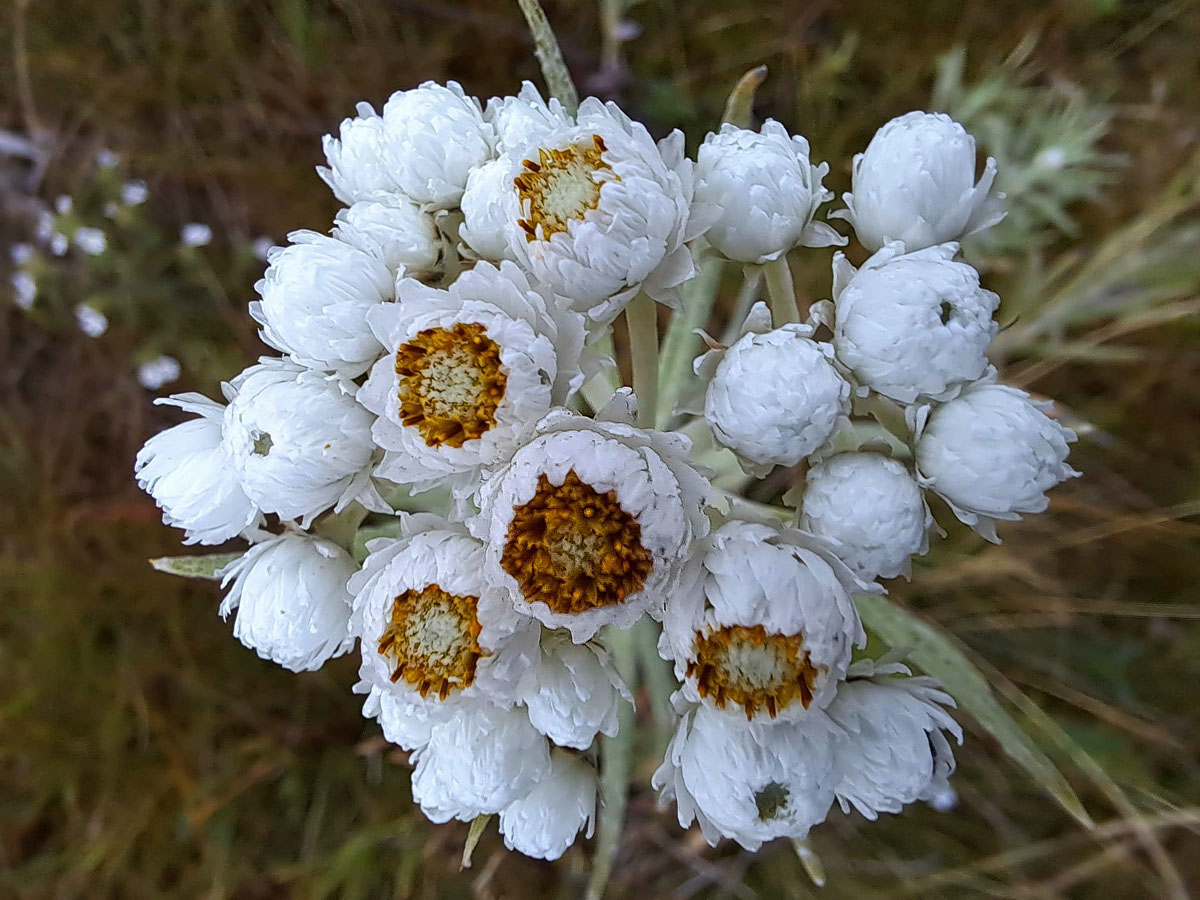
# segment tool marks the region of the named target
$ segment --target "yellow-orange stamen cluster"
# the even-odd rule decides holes
[[[570,470],[560,485],[553,485],[545,474],[540,475],[534,496],[514,512],[501,562],[503,569],[517,581],[527,602],[544,602],[553,613],[568,614],[617,605],[642,588],[653,567],[652,555],[641,543],[641,528],[636,519],[621,508],[614,490],[601,495]]]
[[[395,356],[401,419],[406,426],[416,426],[428,446],[461,447],[466,441],[479,438],[495,424],[496,411],[504,395],[507,379],[502,371],[499,346],[487,336],[485,328],[477,323],[456,323],[453,327],[422,330],[412,341],[401,345]]]
[[[450,594],[435,583],[418,590],[406,590],[394,599],[390,620],[378,643],[378,654],[397,660],[391,676],[392,682],[404,681],[416,687],[423,698],[432,692],[444,701],[452,690],[460,690],[472,685],[479,660],[488,654],[477,642],[482,630],[477,617],[478,597]]]
[[[569,221],[583,219],[587,211],[597,207],[604,182],[596,179],[595,173],[612,169],[601,156],[607,148],[600,135],[593,135],[591,144],[572,145],[564,149],[538,149],[538,160],[524,160],[522,173],[513,180],[520,197],[522,211],[528,201],[528,217],[517,220],[529,242],[539,238],[538,229],[540,225],[542,239],[547,239],[554,234],[567,231]]]
[[[747,626],[735,625],[708,631],[697,638],[695,657],[688,665],[687,676],[695,679],[700,695],[711,698],[717,707],[723,709],[728,703],[742,708],[748,719],[764,709],[772,719],[796,698],[807,709],[812,700],[814,685],[820,673],[811,663],[801,635],[770,634],[762,625]]]

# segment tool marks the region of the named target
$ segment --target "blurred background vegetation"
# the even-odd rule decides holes
[[[297,228],[327,229],[336,203],[314,174],[321,140],[354,106],[427,79],[455,78],[480,96],[513,92],[522,78],[539,79],[522,18],[508,0],[10,0],[0,12],[0,200],[0,270],[16,304],[0,293],[0,898],[503,898],[580,896],[592,847],[583,841],[554,867],[507,855],[494,832],[483,837],[471,870],[458,871],[466,826],[431,827],[411,805],[405,758],[359,717],[352,658],[294,677],[242,649],[216,614],[217,588],[150,572],[146,557],[177,552],[178,540],[131,481],[132,456],[147,436],[176,419],[152,406],[144,363],[168,354],[183,370],[167,389],[210,392],[261,352],[246,312],[263,244]],[[1200,243],[1200,4],[1138,0],[546,0],[580,90],[616,99],[657,133],[682,126],[692,148],[718,119],[728,88],[753,64],[771,67],[755,108],[807,136],[836,190],[849,189],[849,160],[884,120],[913,108],[948,109],[998,158],[1014,210],[1005,226],[967,251],[1005,301],[996,360],[1009,380],[1056,399],[1083,437],[1071,460],[1087,476],[1056,491],[1050,513],[1002,529],[1003,546],[987,546],[958,526],[892,595],[959,637],[1065,771],[1098,825],[1090,832],[1072,820],[969,721],[953,813],[920,806],[873,824],[837,812],[813,835],[829,884],[814,888],[786,841],[750,855],[728,845],[713,849],[657,811],[647,784],[661,737],[647,727],[610,893],[613,898],[1184,897],[1200,889]],[[814,299],[829,295],[828,254],[812,250],[795,258],[797,283]],[[79,227],[104,229],[106,246],[97,249]],[[723,310],[736,302],[733,281],[722,287]]]

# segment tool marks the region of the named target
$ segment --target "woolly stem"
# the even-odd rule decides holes
[[[800,321],[791,271],[785,253],[778,258],[764,264],[763,269],[767,286],[774,327]]]
[[[579,103],[577,91],[564,61],[558,41],[538,0],[517,0],[534,40],[534,51],[543,73],[549,93],[560,101],[569,114],[574,115],[578,108]]]
[[[660,391],[658,403],[657,427],[664,430],[672,424],[675,409],[687,388],[697,386],[692,371],[693,360],[700,352],[701,340],[695,331],[706,326],[714,304],[725,261],[714,255],[705,256],[698,245],[694,254],[701,259],[698,276],[684,286],[684,306],[673,315],[662,345],[660,371]]]
[[[624,312],[629,336],[634,389],[637,399],[638,413],[637,420],[640,427],[653,427],[656,420],[658,389],[659,350],[656,302],[646,293],[639,293],[627,307]]]

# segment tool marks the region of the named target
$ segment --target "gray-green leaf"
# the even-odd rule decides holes
[[[213,580],[218,580],[220,570],[241,557],[243,553],[225,553],[221,554],[191,555],[155,558],[149,560],[152,567],[158,571],[183,577]]]

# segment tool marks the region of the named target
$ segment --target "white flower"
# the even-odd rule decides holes
[[[244,371],[227,386],[232,397],[224,415],[224,445],[247,493],[262,511],[276,513],[283,519],[301,519],[305,528],[319,514],[333,505],[338,512],[356,498],[371,509],[384,509],[369,480],[373,449],[370,436],[371,415],[354,401],[354,384],[345,378],[314,373],[283,360],[266,360]]]
[[[35,278],[29,272],[17,271],[10,276],[10,283],[14,292],[14,303],[23,310],[28,310],[32,307],[37,295],[37,286]]]
[[[693,262],[685,241],[692,238],[688,216],[692,193],[692,163],[684,157],[682,133],[675,131],[656,146],[645,127],[629,119],[616,105],[587,97],[580,106],[577,125],[546,133],[511,154],[517,217],[506,224],[510,251],[519,263],[578,310],[601,323],[611,321],[640,290],[668,305],[678,305],[678,286],[694,274]]]
[[[136,456],[135,473],[139,486],[152,496],[162,511],[165,524],[185,530],[185,543],[220,544],[261,522],[261,515],[244,491],[222,444],[223,405],[197,394],[183,394],[156,400],[157,403],[177,406],[200,417],[165,430],[149,439]]]
[[[251,250],[255,258],[263,262],[268,262],[270,252],[275,245],[273,239],[265,235],[261,235],[255,238],[251,245]]]
[[[140,205],[148,198],[148,189],[146,183],[141,180],[128,180],[122,186],[120,192],[121,203],[128,207]]]
[[[706,840],[714,847],[721,837],[731,838],[750,851],[757,850],[764,842],[781,837],[804,839],[813,826],[823,822],[831,806],[838,777],[838,757],[845,744],[844,732],[822,711],[814,709],[801,720],[785,722],[747,722],[741,714],[701,706],[683,715],[661,767],[655,772],[651,784],[661,791],[661,803],[676,802],[679,825],[687,827],[697,819]]]
[[[66,215],[73,211],[74,207],[73,197],[64,194],[57,197],[55,201],[55,210],[60,215]]]
[[[103,148],[96,154],[96,163],[98,167],[103,170],[110,170],[117,167],[121,161],[121,157],[109,148]]]
[[[802,324],[788,324],[772,331],[765,305],[759,303],[748,318],[743,335],[727,350],[711,351],[696,361],[696,372],[713,374],[705,395],[704,414],[717,440],[760,468],[775,465],[793,466],[827,442],[850,413],[850,386],[833,365],[833,348],[828,344],[812,340],[813,328]]]
[[[333,236],[383,262],[393,274],[401,273],[416,276],[430,272],[439,262],[441,245],[432,216],[400,195],[379,195],[374,198],[360,200],[336,215]]]
[[[575,121],[566,112],[557,98],[551,98],[547,104],[532,81],[524,81],[517,96],[493,97],[488,102],[483,117],[494,127],[496,151],[500,154],[523,150],[531,141],[536,141],[548,133],[571,126]]]
[[[701,570],[687,590],[676,592],[667,608],[659,649],[663,656],[674,660],[684,699],[723,709],[727,708],[747,720],[797,720],[828,704],[849,667],[853,647],[865,645],[865,634],[851,599],[851,592],[869,589],[822,543],[800,531],[732,520],[714,533],[705,546],[697,549]]]
[[[412,795],[428,818],[437,824],[451,820],[470,821],[478,816],[498,813],[515,801],[528,795],[550,770],[550,755],[546,739],[535,730],[521,707],[503,708],[482,702],[464,708],[448,720],[433,727],[427,744],[413,753],[416,766],[412,776]]]
[[[926,554],[929,546],[928,534],[933,525],[933,519],[919,486],[913,476],[901,462],[873,452],[839,453],[813,466],[806,475],[800,527],[832,543],[843,561],[865,579],[889,578],[910,573],[910,556]]]
[[[9,251],[10,258],[14,266],[22,266],[32,258],[34,251],[31,244],[24,242],[16,242],[11,245]]]
[[[834,196],[820,183],[829,170],[828,164],[815,165],[810,162],[808,142],[801,136],[790,137],[784,126],[768,118],[758,133],[726,123],[717,133],[709,133],[698,152],[692,214],[714,221],[705,235],[711,244],[727,258],[747,263],[763,263],[777,258],[796,246],[821,247],[844,244],[846,240],[826,224],[812,221],[818,207]]]
[[[520,217],[519,196],[513,188],[515,162],[508,156],[501,156],[470,171],[461,203],[463,222],[459,229],[459,238],[480,258],[495,261],[513,257],[508,244],[508,224]]]
[[[495,139],[493,127],[484,120],[478,100],[465,94],[457,82],[442,84],[426,82],[415,89],[393,93],[382,112],[384,158],[394,180],[402,192],[426,209],[449,209],[459,204],[471,169],[492,158]]]
[[[567,628],[576,642],[588,641],[604,624],[627,629],[644,613],[661,618],[663,606],[677,584],[694,540],[707,534],[708,520],[703,511],[711,486],[688,462],[690,443],[682,436],[638,429],[629,424],[590,419],[564,410],[553,410],[539,423],[534,437],[482,484],[478,497],[480,514],[471,526],[488,545],[488,575],[507,592],[518,611],[535,617],[547,626]]]
[[[76,229],[73,240],[76,245],[86,254],[94,256],[102,254],[107,247],[107,238],[105,232],[98,228],[84,226]]]
[[[841,778],[835,793],[844,812],[852,806],[872,821],[880,812],[899,813],[904,805],[920,800],[934,800],[949,790],[947,780],[956,768],[952,748],[942,731],[948,731],[962,744],[962,729],[942,706],[955,706],[954,700],[930,677],[909,677],[909,669],[899,664],[876,666],[869,661],[857,663],[827,713],[847,732],[848,740],[839,753]]]
[[[69,238],[60,232],[54,231],[50,237],[50,248],[53,255],[60,257],[64,256],[67,252],[69,248]]]
[[[556,748],[551,753],[550,770],[526,796],[518,798],[501,810],[499,825],[506,847],[531,857],[549,860],[558,859],[573,843],[578,833],[586,827],[586,838],[592,837],[595,816],[597,781],[595,768],[577,756]]]
[[[1034,402],[1026,392],[1008,386],[985,381],[965,389],[959,397],[932,409],[924,407],[910,409],[909,420],[917,443],[915,452],[919,482],[944,498],[960,520],[991,541],[997,542],[994,520],[1018,520],[1021,514],[1045,511],[1049,502],[1045,492],[1064,480],[1080,475],[1065,462],[1076,433],[1046,415],[1052,404]]]
[[[211,227],[203,223],[192,222],[184,225],[181,230],[180,235],[181,242],[185,247],[196,248],[206,246],[211,242],[213,235]]]
[[[138,367],[137,376],[140,385],[148,391],[155,391],[167,384],[177,380],[181,373],[181,367],[178,360],[168,355],[161,355],[154,359],[143,363]]]
[[[356,106],[357,116],[343,120],[339,128],[339,137],[325,135],[322,144],[328,167],[317,167],[318,174],[329,186],[338,200],[347,206],[381,192],[398,193],[400,187],[384,154],[384,121],[368,103],[361,102]]]
[[[507,707],[517,703],[519,678],[533,664],[537,649],[538,628],[526,618],[516,615],[502,593],[485,582],[483,570],[484,547],[463,530],[427,514],[404,519],[402,538],[372,540],[362,571],[349,581],[354,598],[350,632],[361,640],[360,681],[354,691],[368,694],[363,714],[378,718],[388,739],[410,750],[426,744],[432,726],[484,701]]]
[[[392,298],[394,291],[394,276],[381,260],[338,239],[302,230],[289,235],[290,245],[270,251],[268,270],[255,287],[262,300],[250,303],[250,313],[263,327],[260,335],[266,343],[290,356],[296,362],[312,368],[339,371],[351,376],[361,375],[378,356],[381,349],[366,323],[367,311]]]
[[[959,246],[952,242],[901,256],[902,246],[894,243],[877,252],[856,273],[840,253],[834,257],[836,325],[833,343],[839,360],[866,386],[901,403],[912,403],[920,396],[938,400],[950,399],[965,384],[978,379],[988,367],[987,350],[999,327],[992,317],[999,303],[998,295],[981,287],[978,274],[972,266],[952,259]]]
[[[329,541],[290,532],[253,545],[243,556],[222,570],[222,588],[232,584],[219,611],[224,619],[237,609],[233,636],[262,657],[295,672],[316,670],[329,659],[349,651],[355,642],[347,631],[351,599],[346,586],[348,578],[358,570],[350,556],[340,547]]]
[[[535,425],[553,406],[565,404],[582,382],[580,363],[584,340],[584,322],[580,315],[557,307],[553,299],[537,291],[514,264],[506,261],[498,268],[482,261],[474,269],[463,273],[447,290],[434,289],[409,278],[399,279],[397,303],[378,306],[367,315],[371,330],[388,351],[372,368],[368,381],[358,393],[359,402],[379,417],[372,429],[374,441],[387,451],[377,474],[398,483],[411,483],[418,491],[446,481],[466,492],[475,488],[481,468],[507,459],[530,435]]]
[[[78,327],[85,335],[91,338],[97,338],[101,336],[108,330],[109,320],[103,312],[88,304],[78,304],[74,309],[75,318]]]
[[[542,639],[538,664],[527,671],[521,686],[521,697],[527,707],[530,720],[536,729],[560,746],[586,751],[598,734],[614,737],[618,730],[618,708],[621,698],[632,703],[632,697],[603,650],[590,644],[577,644],[552,632],[546,632]]]
[[[854,156],[852,192],[842,195],[847,208],[832,215],[850,221],[860,242],[870,250],[878,250],[890,241],[902,241],[909,251],[960,239],[998,223],[1004,216],[1003,195],[989,195],[996,173],[996,161],[989,156],[979,183],[975,183],[976,159],[975,139],[946,114],[914,111],[889,121],[876,132],[865,152]]]

